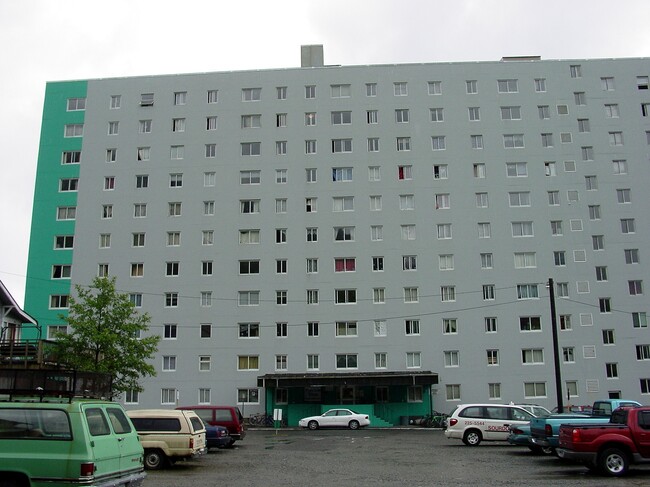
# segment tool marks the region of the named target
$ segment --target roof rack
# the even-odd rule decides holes
[[[23,370],[11,369],[0,369],[0,395],[7,395],[10,402],[19,398],[29,398],[43,402],[45,398],[52,398],[67,399],[70,403],[73,398],[95,398],[110,399],[112,395],[112,376],[106,373],[88,372],[54,369]]]

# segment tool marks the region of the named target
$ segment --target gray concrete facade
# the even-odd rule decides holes
[[[447,412],[458,402],[528,402],[556,405],[547,279],[555,280],[563,389],[572,404],[586,404],[613,393],[647,403],[650,384],[650,338],[646,322],[649,261],[647,254],[650,169],[649,63],[648,59],[607,59],[314,67],[88,80],[75,230],[72,283],[87,284],[105,263],[121,291],[134,294],[152,318],[151,332],[161,334],[156,377],[147,380],[136,402],[139,408],[199,403],[234,404],[247,397],[246,412],[263,410],[265,400],[256,378],[268,373],[429,370],[440,374],[433,398],[435,408]],[[318,336],[310,336],[308,322],[318,323]],[[112,218],[105,218],[103,206],[112,205]]]

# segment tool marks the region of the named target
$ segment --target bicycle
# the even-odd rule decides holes
[[[421,426],[425,427],[442,428],[446,427],[446,422],[449,415],[444,413],[436,412],[438,411],[433,411],[433,413],[425,416],[420,423]]]
[[[258,413],[248,417],[248,425],[252,427],[275,427],[275,423],[273,415],[264,413]],[[281,422],[281,426],[287,426],[286,418],[283,418]]]

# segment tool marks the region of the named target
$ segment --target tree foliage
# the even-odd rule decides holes
[[[156,353],[160,336],[144,336],[149,329],[150,317],[147,313],[139,314],[127,294],[119,294],[115,288],[115,278],[104,278],[96,277],[88,288],[75,286],[77,298],[70,297],[68,315],[59,317],[68,324],[68,332],[59,334],[53,346],[61,361],[77,370],[110,374],[113,378],[113,392],[118,393],[130,390],[142,391],[139,381],[141,377],[156,375],[155,368],[148,362]]]

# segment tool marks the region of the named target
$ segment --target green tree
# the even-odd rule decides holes
[[[69,325],[68,334],[59,333],[53,347],[62,362],[79,371],[106,373],[113,377],[113,393],[117,394],[130,390],[143,391],[138,381],[142,377],[156,375],[155,368],[147,361],[153,357],[157,350],[159,336],[144,336],[149,329],[150,317],[147,313],[140,314],[136,310],[128,295],[119,293],[115,290],[115,278],[102,278],[96,277],[89,287],[75,286],[77,298],[70,297],[68,315],[59,317]]]

